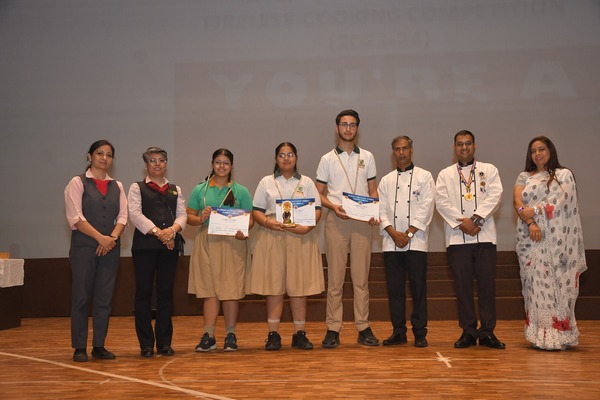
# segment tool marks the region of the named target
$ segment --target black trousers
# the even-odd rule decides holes
[[[478,243],[476,244],[452,245],[447,248],[448,263],[453,274],[458,305],[459,323],[464,332],[475,338],[481,338],[493,333],[496,323],[495,291],[496,245],[489,243]],[[478,322],[475,306],[474,293],[474,280],[477,280],[477,289],[479,312],[481,321],[479,329],[477,328]]]
[[[415,337],[425,337],[427,333],[427,288],[426,284],[427,266],[427,252],[409,250],[404,252],[384,252],[384,261],[387,279],[390,313],[394,332],[406,335],[407,330],[406,323],[406,277],[408,273],[411,295],[413,302],[413,309],[410,320],[411,320],[412,330]]]
[[[178,250],[170,250],[166,249],[138,250],[132,250],[132,258],[134,263],[136,280],[135,303],[135,326],[140,348],[153,347],[156,341],[157,347],[171,345],[173,330],[172,320],[173,298],[173,288],[178,256]],[[156,315],[155,331],[153,331],[151,301],[155,281],[156,285],[157,310]]]

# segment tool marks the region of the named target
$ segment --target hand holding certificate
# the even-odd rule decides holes
[[[377,220],[379,217],[379,198],[375,198],[366,196],[362,196],[349,193],[343,191],[342,206],[350,218],[362,221],[370,221],[372,217]]]
[[[250,215],[250,211],[242,209],[216,207],[212,209],[209,221],[208,234],[218,235],[235,236],[238,231],[240,231],[246,236],[248,236],[248,230]]]
[[[276,220],[282,223],[286,226],[292,227],[296,225],[296,224],[306,226],[316,226],[315,207],[315,198],[299,198],[297,199],[282,199],[276,200]]]

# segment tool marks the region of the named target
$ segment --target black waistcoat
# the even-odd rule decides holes
[[[102,195],[98,189],[93,179],[88,178],[83,173],[80,177],[84,190],[82,196],[82,212],[87,221],[97,230],[104,235],[110,235],[114,228],[120,209],[120,190],[115,180],[110,180],[107,185],[107,191],[106,195]],[[77,229],[72,232],[72,244],[97,247],[98,243],[96,240],[82,233]]]
[[[160,229],[164,229],[173,225],[176,214],[178,194],[176,186],[169,183],[169,188],[164,195],[152,189],[143,181],[137,183],[140,189],[142,212],[145,217],[149,219]],[[163,243],[155,236],[151,234],[147,235],[135,229],[132,245],[132,250],[161,249],[166,249]]]

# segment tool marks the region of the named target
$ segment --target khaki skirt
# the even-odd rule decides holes
[[[324,277],[321,254],[318,243],[318,232],[315,228],[305,235],[298,235],[288,232],[276,232],[260,226],[255,226],[255,234],[254,251],[251,269],[246,286],[247,293],[266,295],[281,295],[286,293],[293,298],[318,294],[324,292]]]
[[[244,297],[245,291],[246,268],[250,266],[250,253],[248,240],[239,240],[231,236],[213,235],[207,235],[208,226],[203,225],[199,229],[195,239],[195,245],[190,260],[188,286],[188,293],[195,294],[197,298],[203,298],[216,297],[220,300],[237,300]]]

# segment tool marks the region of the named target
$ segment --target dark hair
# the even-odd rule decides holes
[[[473,142],[475,142],[475,138],[473,133],[467,130],[462,130],[458,132],[457,132],[454,137],[454,142],[455,144],[458,136],[463,136],[468,135],[472,137]]]
[[[525,166],[525,171],[528,172],[535,171],[537,168],[531,156],[531,148],[534,142],[539,141],[543,142],[547,146],[550,153],[550,158],[543,168],[549,173],[550,177],[547,183],[548,188],[553,180],[556,179],[555,173],[557,168],[565,168],[559,162],[556,148],[552,141],[548,137],[544,136],[537,136],[532,139],[529,143],[527,149],[526,161]]]
[[[222,155],[226,156],[229,160],[233,167],[234,156],[232,152],[225,148],[220,148],[213,152],[212,157],[211,163],[213,163],[217,157]],[[235,197],[232,190],[229,190],[227,197],[224,199],[223,204],[228,206],[233,207],[236,201]],[[214,174],[214,166],[210,173],[206,178],[207,182]],[[228,181],[231,182],[232,180],[232,174],[231,170],[228,176]]]
[[[168,161],[167,152],[164,150],[158,147],[149,147],[142,155],[144,162],[148,163],[152,154],[158,154],[163,155],[164,159]]]
[[[287,146],[291,148],[293,153],[297,158],[297,149],[295,145],[289,142],[283,142],[277,146],[275,150],[275,157],[276,159],[282,147]],[[279,169],[276,162],[275,162],[274,171],[272,172],[276,173]],[[294,172],[297,172],[297,161],[294,167]]]
[[[395,144],[399,141],[401,140],[405,140],[408,141],[409,145],[409,146],[412,150],[413,146],[413,142],[411,138],[407,136],[403,135],[399,136],[398,136],[393,139],[391,145],[393,150]]]
[[[351,116],[355,118],[356,120],[356,125],[359,126],[360,124],[360,119],[359,115],[355,110],[351,109],[347,109],[340,112],[336,117],[336,125],[339,125],[341,118],[345,116]]]
[[[114,160],[115,156],[115,151],[114,146],[108,141],[103,139],[95,142],[91,145],[89,149],[87,154],[91,157],[97,148],[107,145],[110,146],[112,152],[113,158]],[[90,159],[90,163],[86,168],[86,172],[91,166],[91,161]]]

